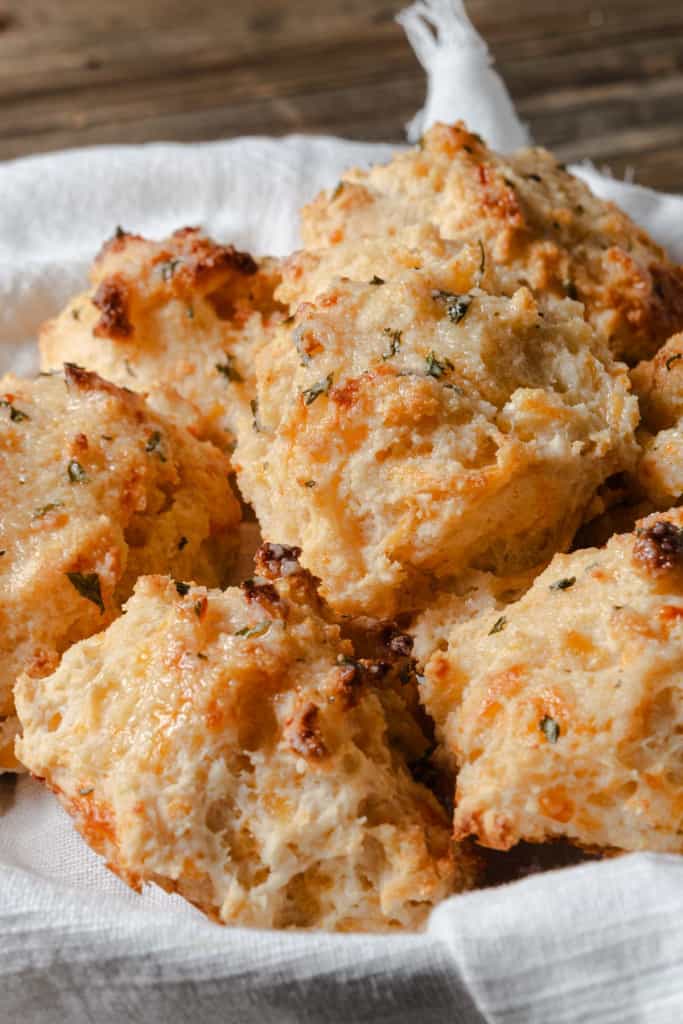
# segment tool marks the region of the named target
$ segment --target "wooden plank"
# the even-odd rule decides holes
[[[236,2],[187,4],[185,0],[119,0],[116,6],[76,0],[47,4],[42,0],[0,0],[0,158],[78,145],[175,139],[187,142],[249,133],[326,132],[366,139],[402,140],[404,124],[423,102],[424,76],[393,17],[401,0],[297,0],[296,4],[256,0],[247,5]],[[499,68],[536,140],[555,149],[563,159],[591,159],[611,165],[617,174],[632,166],[640,183],[683,192],[683,4],[678,0],[660,0],[647,6],[640,0],[575,0],[568,15],[566,3],[549,0],[519,0],[513,5],[494,0],[469,0],[471,17],[490,43]]]

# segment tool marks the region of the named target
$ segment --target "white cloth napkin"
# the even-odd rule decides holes
[[[252,932],[215,926],[179,899],[150,886],[141,897],[127,889],[78,838],[51,795],[29,779],[0,780],[0,1023],[5,1024],[119,1024],[130,1021],[148,1024],[284,1022],[336,1022],[562,1024],[679,1024],[683,1017],[683,858],[647,855],[630,856],[537,876],[508,886],[454,897],[434,911],[426,934],[389,937]],[[191,146],[107,147],[40,156],[0,165],[0,368],[26,372],[37,367],[34,337],[39,324],[85,283],[85,269],[105,237],[118,225],[157,237],[185,224],[198,224],[217,237],[258,252],[286,253],[297,245],[297,208],[351,165],[389,159],[390,147],[298,136],[280,140],[253,138]],[[437,119],[464,118],[494,146],[506,150],[527,141],[502,82],[492,69],[486,46],[470,25],[459,0],[432,0],[415,4],[400,19],[428,75],[428,102],[410,126],[414,135]],[[683,261],[683,200],[618,182],[588,167],[578,169],[597,193],[616,201]]]

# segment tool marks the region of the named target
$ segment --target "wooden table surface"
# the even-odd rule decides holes
[[[170,139],[185,141],[212,139],[248,133],[327,132],[360,139],[401,140],[404,123],[424,101],[424,76],[393,17],[402,0],[117,0],[0,0],[0,159],[78,145]],[[468,0],[469,14],[489,43],[500,70],[537,142],[550,146],[564,161],[587,157],[621,175],[632,168],[637,182],[672,191],[683,191],[683,0]]]

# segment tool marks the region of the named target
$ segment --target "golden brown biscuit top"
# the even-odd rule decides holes
[[[427,576],[447,577],[473,567],[508,574],[542,563],[569,541],[601,480],[634,462],[637,410],[623,365],[614,363],[603,343],[581,317],[581,306],[568,300],[545,308],[523,287],[510,298],[480,288],[482,249],[476,244],[457,257],[417,269],[404,269],[387,280],[358,282],[338,279],[313,302],[305,303],[256,358],[257,397],[254,409],[241,422],[234,462],[243,492],[252,501],[265,532],[301,546],[304,563],[323,580],[325,596],[338,608],[352,614],[394,615],[398,609],[422,607]]]
[[[487,148],[480,138],[460,124],[436,124],[425,133],[419,148],[398,155],[389,163],[364,171],[348,171],[334,191],[322,194],[303,211],[302,234],[309,249],[341,245],[351,240],[375,235],[399,239],[403,231],[417,224],[434,224],[443,238],[460,242],[482,240],[501,272],[508,294],[524,282],[541,295],[577,299],[585,304],[587,316],[609,342],[615,354],[632,362],[650,355],[665,338],[683,326],[683,270],[671,264],[660,247],[615,205],[597,198],[585,184],[565,170],[548,152],[540,149],[523,150],[504,159]]]
[[[272,323],[281,318],[282,308],[272,294],[280,279],[277,262],[266,258],[258,264],[249,254],[216,243],[194,228],[184,228],[159,243],[120,231],[106,244],[91,269],[92,291],[74,298],[59,316],[42,327],[40,342],[42,367],[47,370],[68,361],[89,367],[115,383],[146,394],[151,404],[223,449],[230,451],[236,410],[251,399],[252,364],[256,350],[267,340]],[[174,412],[175,396],[184,399]]]

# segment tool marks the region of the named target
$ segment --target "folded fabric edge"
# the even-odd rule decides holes
[[[427,98],[424,106],[406,125],[408,139],[414,143],[427,128],[437,120],[453,121],[460,118],[468,120],[470,129],[479,132],[490,145],[505,153],[530,143],[528,129],[519,119],[505,84],[493,67],[493,59],[485,42],[469,20],[463,0],[418,0],[397,15],[396,19],[403,28],[410,44],[427,74]]]
[[[101,1024],[122,1019],[110,1014],[118,993],[148,999],[187,986],[199,1005],[221,993],[222,1015],[214,1019],[249,1022],[268,1009],[306,1012],[305,1020],[442,1021],[447,1017],[470,1024],[503,1020],[527,1024],[545,1021],[578,1022],[593,1007],[591,1020],[628,1022],[654,1019],[643,1015],[662,997],[680,1006],[679,964],[683,950],[683,933],[678,924],[683,907],[683,862],[677,856],[634,854],[613,860],[542,874],[497,889],[466,893],[444,902],[433,913],[426,933],[377,936],[255,931],[215,926],[198,915],[179,915],[171,910],[132,908],[118,898],[74,891],[20,868],[0,868],[0,926],[3,932],[3,1009],[35,1008],[33,986],[50,977],[50,1017],[31,1016],[32,1022],[59,1019],[56,1011],[70,1007],[70,1024],[95,1018]]]

